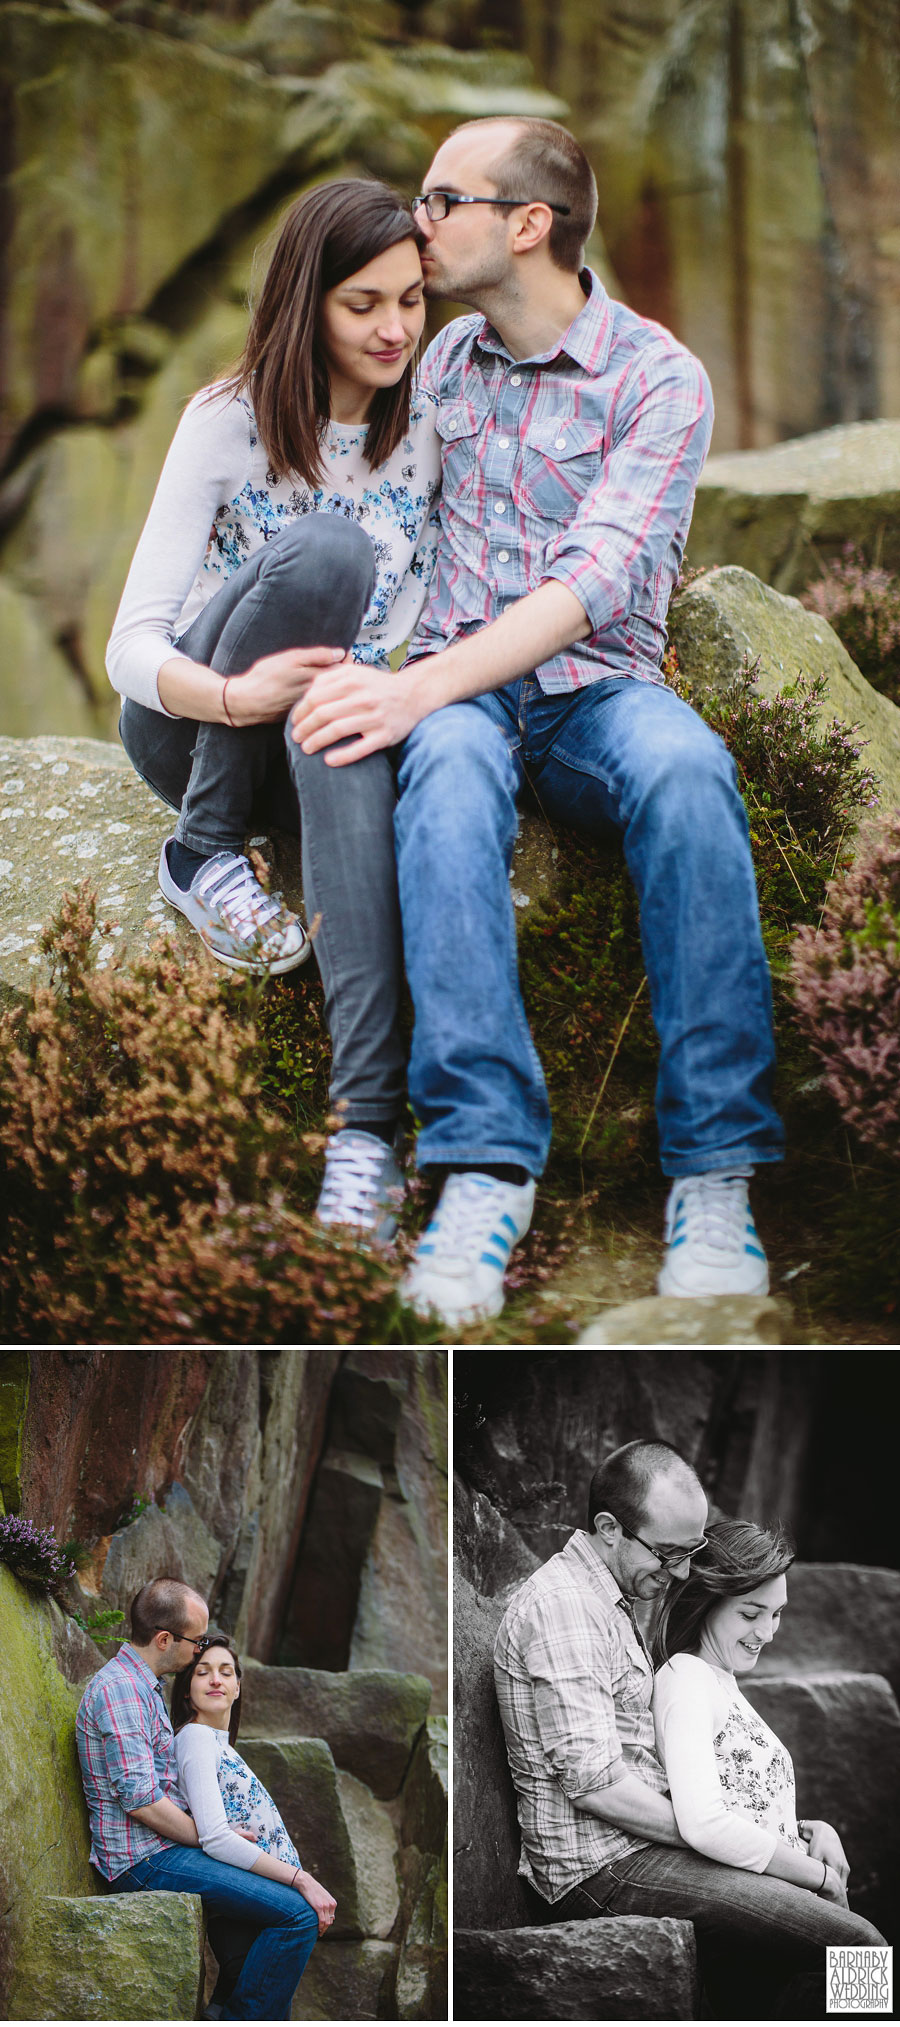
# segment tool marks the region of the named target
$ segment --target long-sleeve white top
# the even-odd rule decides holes
[[[658,1754],[664,1766],[678,1829],[687,1844],[716,1861],[763,1873],[780,1841],[806,1851],[797,1827],[793,1766],[788,1751],[739,1690],[734,1676],[689,1653],[678,1653],[655,1676],[652,1704]]]
[[[227,1731],[198,1723],[189,1723],[177,1733],[175,1743],[182,1799],[193,1818],[202,1850],[210,1857],[251,1870],[260,1851],[267,1851],[296,1867],[302,1863],[271,1796],[227,1738]],[[256,1844],[238,1835],[234,1825],[257,1832]]]
[[[280,477],[271,471],[248,395],[232,396],[221,382],[194,395],[178,424],[131,566],[107,648],[107,668],[113,687],[122,695],[167,715],[158,693],[158,672],[198,612],[241,564],[292,521],[308,513],[330,513],[357,520],[373,540],[376,564],[375,589],[351,655],[356,660],[389,670],[391,653],[407,640],[415,628],[431,578],[438,533],[435,502],[440,486],[440,444],[435,428],[436,398],[414,389],[408,430],[390,457],[373,471],[363,457],[367,425],[328,423],[321,443],[324,480],[312,489],[291,472]]]

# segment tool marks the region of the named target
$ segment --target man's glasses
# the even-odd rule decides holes
[[[498,208],[515,208],[535,202],[546,203],[550,209],[562,215],[569,215],[570,207],[542,199],[504,199],[499,197],[471,196],[441,191],[435,191],[419,195],[411,201],[413,211],[423,207],[430,222],[440,222],[445,219],[452,208],[459,205],[488,204]]]
[[[192,1645],[196,1652],[209,1643],[207,1636],[200,1636],[196,1638],[182,1633],[175,1633],[172,1628],[158,1627],[154,1631],[163,1631],[168,1632],[174,1641]]]
[[[707,1544],[707,1538],[703,1537],[697,1542],[689,1547],[670,1550],[661,1550],[657,1547],[646,1542],[637,1534],[619,1522],[623,1534],[628,1538],[636,1541],[648,1551],[666,1569],[676,1569],[697,1555]]]

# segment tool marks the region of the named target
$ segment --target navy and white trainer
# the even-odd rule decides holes
[[[311,942],[299,919],[286,909],[280,896],[265,893],[244,855],[223,851],[212,856],[200,867],[187,891],[179,887],[173,879],[168,860],[169,838],[162,846],[157,884],[170,905],[179,910],[197,930],[211,955],[229,968],[264,975],[280,975],[302,964],[310,954]]]
[[[666,1254],[657,1284],[659,1295],[693,1297],[726,1294],[767,1294],[770,1284],[765,1252],[758,1237],[748,1199],[747,1175],[712,1172],[675,1180],[668,1197],[665,1228]]]
[[[320,1224],[342,1228],[357,1236],[360,1242],[380,1246],[390,1245],[396,1233],[399,1211],[403,1203],[405,1184],[391,1146],[377,1136],[360,1129],[346,1127],[329,1137],[325,1152],[325,1172],[315,1215]]]
[[[420,1240],[410,1266],[400,1286],[400,1297],[422,1317],[437,1316],[454,1328],[495,1317],[504,1308],[504,1279],[512,1249],[530,1228],[536,1191],[533,1179],[520,1186],[477,1172],[460,1172],[449,1175],[432,1218]]]

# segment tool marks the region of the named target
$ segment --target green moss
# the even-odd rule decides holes
[[[29,1354],[23,1350],[7,1350],[0,1357],[0,1491],[4,1513],[18,1513],[21,1499],[21,1472],[30,1376]]]
[[[92,1900],[47,1897],[35,1907],[18,1961],[12,1989],[10,2019],[145,2019],[150,2011],[155,2018],[181,2020],[196,2018],[202,1973],[203,1916],[199,1896],[164,1893],[138,1893]]]

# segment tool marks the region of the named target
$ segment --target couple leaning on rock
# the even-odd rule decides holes
[[[882,1947],[885,1938],[847,1905],[848,1864],[836,1831],[820,1819],[797,1820],[791,1757],[738,1686],[778,1631],[793,1551],[782,1531],[736,1520],[707,1521],[707,1501],[694,1470],[665,1442],[631,1442],[613,1453],[593,1476],[586,1525],[517,1591],[498,1629],[493,1668],[522,1836],[520,1872],[540,1897],[544,1919],[571,1921],[607,1916],[667,1916],[693,1921],[711,2015],[723,2018],[824,2018],[826,1945]],[[649,1648],[635,1616],[635,1606],[656,1606]]]
[[[225,964],[280,973],[302,962],[310,946],[301,924],[260,888],[241,849],[249,831],[300,828],[303,878],[333,1048],[331,1107],[342,1123],[327,1144],[318,1219],[389,1242],[404,1184],[393,1148],[407,1096],[419,1125],[417,1162],[442,1188],[401,1290],[416,1310],[457,1327],[499,1313],[509,1253],[528,1227],[551,1136],[547,1092],[520,998],[509,874],[519,799],[597,839],[619,836],[639,895],[643,948],[660,1048],[657,1102],[662,1168],[671,1180],[660,1291],[676,1295],[766,1292],[769,1277],[746,1197],[755,1164],[780,1159],[783,1133],[772,1103],[773,1027],[746,818],[729,752],[661,677],[666,615],[711,430],[712,402],[704,368],[666,331],[611,300],[582,257],[596,214],[596,181],[579,144],[554,122],[506,117],[466,123],[440,147],[412,207],[375,181],[325,183],[296,201],[285,218],[237,372],[193,398],[176,433],[122,598],[107,661],[124,701],[120,734],[136,770],[180,816],[160,858],[160,887]],[[474,306],[439,332],[413,376],[427,296]],[[404,967],[416,1015],[409,1063],[397,1019]]]
[[[143,1586],[131,1606],[131,1638],[88,1684],[77,1715],[76,1736],[91,1830],[91,1861],[113,1891],[169,1891],[201,1895],[220,1975],[206,2018],[289,2020],[293,1996],[316,1939],[333,1923],[337,1902],[303,1866],[272,1799],[235,1748],[240,1713],[241,1671],[239,1658],[227,1636],[208,1633],[208,1609],[199,1594],[174,1579],[158,1578]],[[161,1683],[174,1675],[170,1718]]]

